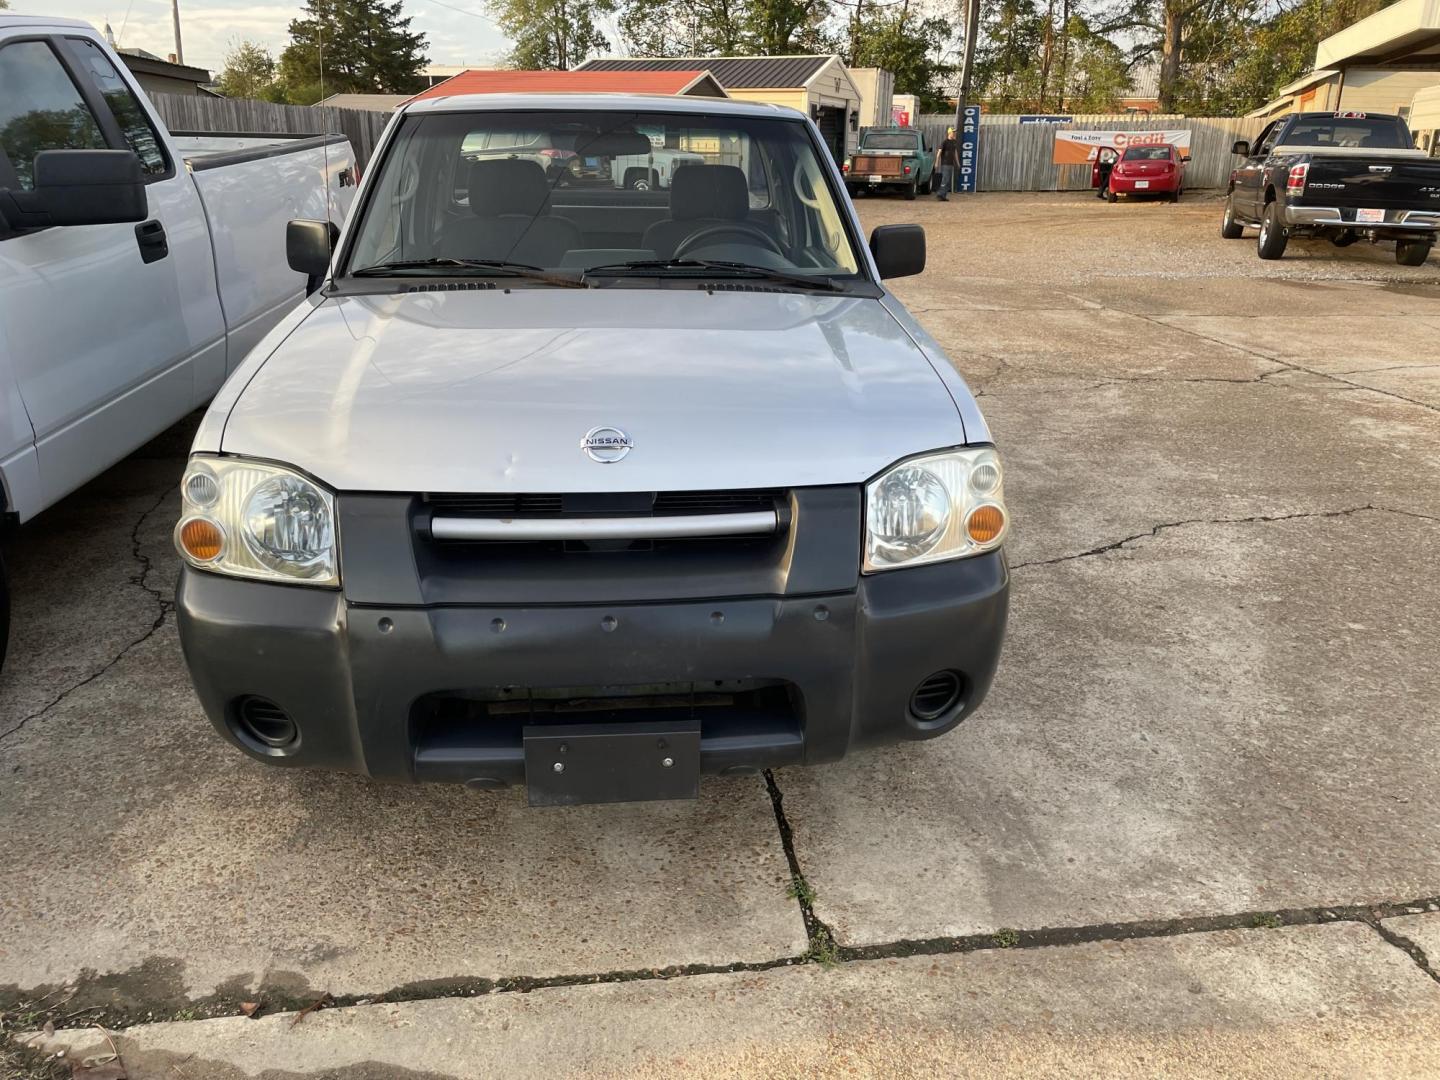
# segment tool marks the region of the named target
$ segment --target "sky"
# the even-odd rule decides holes
[[[288,42],[287,24],[302,10],[303,0],[262,0],[253,4],[236,0],[179,0],[185,63],[219,72],[231,43],[246,38],[268,47],[276,57]],[[414,17],[410,29],[426,34],[430,64],[465,64],[478,67],[497,66],[507,45],[504,35],[486,15],[484,0],[404,0],[404,14]],[[162,58],[174,51],[170,0],[10,0],[10,12],[84,19],[100,29],[108,20],[120,46],[142,48]]]

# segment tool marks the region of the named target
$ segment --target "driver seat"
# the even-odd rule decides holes
[[[658,259],[673,258],[678,247],[689,237],[707,228],[746,221],[749,215],[749,190],[744,172],[739,167],[724,165],[687,165],[677,169],[671,178],[669,218],[651,224],[645,231],[641,246],[654,251]]]

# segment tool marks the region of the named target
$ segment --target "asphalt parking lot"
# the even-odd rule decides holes
[[[951,736],[772,777],[708,781],[698,803],[529,810],[521,794],[375,786],[355,778],[263,769],[211,735],[182,668],[169,602],[177,566],[170,540],[188,431],[176,429],[21,530],[8,550],[16,607],[11,655],[0,681],[0,1006],[11,1026],[111,1024],[131,1077],[315,1076],[340,1064],[374,1077],[715,1073],[765,1075],[982,1070],[1020,1074],[1432,1074],[1440,1069],[1440,747],[1433,732],[1440,692],[1440,259],[1402,269],[1388,250],[1294,241],[1283,262],[1260,263],[1252,240],[1218,239],[1219,200],[1109,205],[1078,194],[860,201],[866,225],[918,220],[929,232],[930,268],[896,289],[972,383],[1004,455],[1014,531],[1011,627],[1001,671],[986,707]],[[93,1054],[105,1041],[83,1026],[49,1043]],[[282,1014],[326,995],[338,1005],[294,1022]],[[270,1019],[239,1019],[240,1002],[263,1002]]]

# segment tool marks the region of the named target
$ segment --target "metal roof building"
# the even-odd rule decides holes
[[[501,69],[495,70],[465,70],[421,92],[408,100],[418,100],[467,94],[504,93],[619,93],[679,96],[727,97],[725,89],[710,71],[693,65],[689,67],[648,70],[601,70],[541,71]]]
[[[838,55],[788,56],[631,58],[591,59],[578,66],[576,72],[659,72],[701,69],[710,72],[732,98],[773,103],[794,108],[813,117],[838,161],[853,150],[859,128],[862,94]]]

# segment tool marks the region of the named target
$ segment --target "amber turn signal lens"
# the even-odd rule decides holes
[[[966,531],[972,542],[979,544],[990,543],[1000,535],[1005,525],[1005,512],[997,505],[982,505],[972,512],[966,522]]]
[[[224,537],[220,528],[215,522],[202,518],[193,518],[183,524],[180,530],[180,543],[184,552],[197,561],[211,561],[219,557],[222,550]]]

